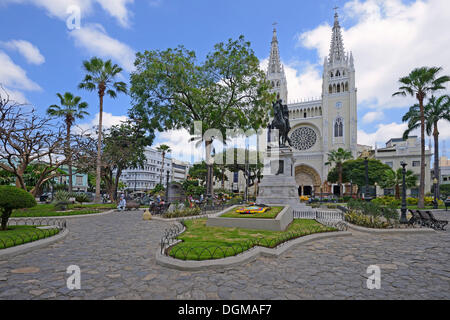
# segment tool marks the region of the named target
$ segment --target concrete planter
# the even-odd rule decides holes
[[[212,217],[209,217],[207,221],[207,226],[219,227],[238,228],[258,230],[277,231],[285,231],[290,224],[292,223],[293,219],[293,211],[290,206],[286,206],[278,215],[275,219],[242,218],[223,218],[220,216],[231,209],[228,209]],[[276,205],[268,205],[271,206],[278,206]]]

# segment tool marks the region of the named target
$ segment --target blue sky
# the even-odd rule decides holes
[[[398,137],[405,128],[400,119],[414,100],[390,97],[397,87],[396,81],[415,67],[425,65],[440,65],[450,75],[450,36],[448,30],[450,15],[450,4],[445,0],[323,0],[319,1],[307,0],[257,1],[213,0],[2,0],[0,4],[1,19],[0,24],[0,81],[18,100],[25,99],[43,113],[49,105],[57,103],[56,92],[72,91],[89,103],[91,116],[81,122],[86,127],[94,124],[98,108],[98,99],[94,93],[79,91],[76,86],[83,78],[81,62],[95,55],[105,58],[111,58],[126,69],[123,75],[127,82],[132,66],[134,53],[143,50],[164,49],[182,44],[195,51],[201,59],[211,50],[214,44],[243,34],[251,43],[257,57],[263,60],[268,58],[272,33],[272,23],[276,21],[282,59],[288,74],[289,100],[320,96],[323,57],[328,53],[334,9],[338,5],[346,50],[351,50],[355,56],[358,93],[358,143],[382,146],[390,137]],[[112,124],[124,118],[130,105],[130,98],[123,96],[115,100],[107,99],[105,105],[105,124]],[[81,29],[71,31],[66,27],[67,7],[75,4],[81,8]],[[155,143],[165,142],[184,147],[174,139],[181,139],[182,135],[161,134]],[[450,139],[450,125],[441,123],[442,141]],[[439,37],[429,36],[439,31]],[[450,140],[447,144],[450,151]]]

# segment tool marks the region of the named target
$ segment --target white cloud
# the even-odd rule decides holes
[[[196,147],[197,141],[190,142],[191,136],[188,131],[184,129],[174,130],[159,133],[158,138],[157,137],[158,142],[155,147],[165,144],[169,146],[172,150],[171,157],[173,158],[191,162],[192,163],[199,161],[204,158],[204,150],[203,146]]]
[[[69,7],[74,5],[80,7],[82,17],[92,14],[94,10],[94,5],[98,4],[107,12],[119,22],[119,24],[125,27],[129,27],[129,17],[132,15],[127,6],[130,4],[134,3],[134,0],[2,0],[4,4],[10,3],[29,4],[37,6],[46,10],[49,15],[64,20],[70,15],[66,12]]]
[[[128,117],[124,115],[122,116],[115,116],[110,113],[104,112],[103,111],[102,125],[103,129],[106,129],[110,128],[115,125],[119,125],[122,122],[128,121]],[[97,128],[99,123],[99,117],[100,113],[97,113],[93,119],[90,122],[86,123],[79,124],[74,130],[78,133],[87,131],[91,131],[93,128]]]
[[[119,65],[129,72],[134,69],[135,52],[131,47],[109,36],[100,24],[86,25],[80,29],[70,32],[70,36],[74,39],[76,46],[87,50],[90,54],[97,55],[104,58],[111,58],[117,61]]]
[[[31,43],[27,41],[23,40],[12,40],[7,42],[0,42],[3,46],[7,48],[12,50],[16,50],[26,59],[28,63],[39,65],[43,64],[45,61],[45,57],[41,53],[38,48]]]
[[[42,90],[40,86],[29,78],[28,77],[26,71],[19,66],[15,64],[12,60],[7,54],[0,50],[0,84],[4,86],[6,91],[10,94],[11,98],[12,99],[19,103],[26,103],[27,101],[22,91],[38,91]]]
[[[366,124],[375,122],[376,121],[381,120],[384,118],[384,114],[383,111],[372,111],[374,112],[369,112],[364,115],[362,119],[362,122]]]
[[[414,68],[424,66],[443,66],[446,74],[450,74],[450,33],[446,32],[450,18],[450,13],[447,0],[430,0],[426,1],[418,0],[411,4],[404,4],[399,0],[353,0],[346,3],[344,7],[344,18],[351,19],[357,22],[351,27],[343,31],[344,43],[347,50],[351,50],[355,58],[355,64],[357,75],[358,100],[363,103],[370,103],[370,107],[388,109],[412,104],[415,100],[397,97],[393,99],[392,94],[398,90],[398,79],[408,74]],[[312,30],[302,33],[299,37],[299,44],[307,48],[318,50],[319,64],[328,55],[331,35],[331,26],[324,24]]]

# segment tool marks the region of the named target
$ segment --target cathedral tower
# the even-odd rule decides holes
[[[337,12],[334,17],[334,24],[332,30],[332,36],[329,56],[325,58],[323,75],[322,102],[323,106],[324,150],[325,154],[331,150],[342,148],[351,151],[354,157],[356,157],[357,151],[357,112],[356,108],[357,104],[357,90],[355,86],[355,73],[354,62],[352,53],[345,52],[341,29]]]
[[[273,36],[271,44],[271,50],[268,67],[267,76],[272,85],[272,92],[275,92],[277,95],[277,99],[282,99],[283,104],[288,104],[287,97],[288,97],[287,84],[284,68],[281,63],[278,42],[276,29],[274,28],[273,32]]]

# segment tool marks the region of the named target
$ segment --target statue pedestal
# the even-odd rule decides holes
[[[259,194],[256,200],[257,204],[269,204],[273,205],[277,204],[284,205],[288,205],[292,207],[294,211],[312,211],[312,209],[305,204],[301,202],[298,193],[298,187],[293,173],[294,171],[293,165],[294,163],[292,150],[288,147],[283,147],[281,148],[272,148],[267,151],[264,176],[259,186]]]

